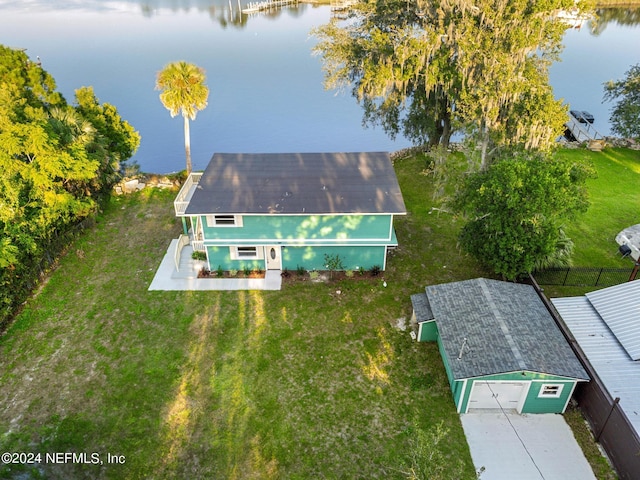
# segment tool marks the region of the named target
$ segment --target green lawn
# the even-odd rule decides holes
[[[625,267],[630,265],[629,260],[620,258],[615,237],[624,228],[640,223],[640,151],[625,149],[606,149],[602,152],[594,152],[582,150],[560,150],[559,155],[577,158],[585,158],[592,162],[597,173],[597,177],[588,181],[591,204],[587,213],[568,225],[567,233],[575,241],[575,254],[572,262],[577,266],[596,266]]]
[[[474,469],[436,345],[414,343],[407,332],[396,328],[398,318],[411,316],[409,295],[429,284],[481,275],[474,262],[458,251],[449,215],[431,214],[421,198],[429,178],[419,175],[424,163],[418,160],[405,160],[399,172],[410,214],[397,222],[401,245],[391,259],[384,279],[352,279],[329,284],[295,283],[278,292],[147,292],[147,288],[171,239],[181,232],[172,207],[173,192],[148,191],[125,198],[115,198],[95,229],[75,244],[38,295],[30,301],[0,341],[0,444],[2,451],[100,453],[103,465],[45,463],[27,470],[35,478],[196,478],[255,479],[363,478],[405,478],[412,467],[427,478],[474,478]],[[440,421],[448,432],[437,444],[438,460],[422,466],[414,464],[412,452],[430,447]],[[107,464],[107,454],[126,456],[124,464]],[[0,466],[0,478],[25,470]]]
[[[422,175],[424,160],[413,158],[395,163],[409,214],[396,222],[400,246],[391,257],[383,279],[357,278],[329,283],[289,282],[281,292],[150,292],[146,291],[171,239],[181,232],[173,213],[173,193],[149,190],[127,197],[114,198],[95,228],[72,247],[50,279],[0,339],[0,450],[31,453],[66,452],[99,453],[102,465],[42,462],[30,468],[0,466],[1,478],[222,478],[226,479],[405,478],[411,469],[422,478],[475,478],[474,469],[436,345],[417,343],[396,327],[399,319],[411,316],[410,296],[426,285],[490,275],[458,249],[456,235],[460,221],[431,207],[431,178]],[[602,186],[602,179],[615,178],[616,191],[628,192],[613,168],[638,173],[638,160],[608,152],[599,155],[580,151],[571,155],[591,155],[602,172],[593,185]],[[602,232],[601,252],[611,250],[615,260],[616,245]],[[415,452],[436,451],[430,462],[417,462]],[[125,464],[107,464],[107,454],[124,455]],[[623,217],[612,231],[640,221]],[[609,215],[600,214],[580,222],[610,221]],[[582,253],[583,242],[575,238],[579,257]],[[603,193],[597,203],[614,199]],[[577,223],[574,232],[589,230]],[[448,433],[437,436],[440,424]],[[603,226],[589,231],[600,234]]]
[[[593,152],[584,149],[574,150],[560,150],[558,155],[569,156],[578,159],[585,159],[593,163],[597,176],[587,181],[591,204],[587,212],[567,225],[567,233],[576,245],[572,265],[582,267],[604,267],[629,268],[629,272],[633,266],[632,260],[620,256],[615,237],[624,228],[640,223],[640,151],[618,148],[606,149],[602,152]],[[602,287],[572,287],[544,286],[545,292],[549,297],[581,295]]]

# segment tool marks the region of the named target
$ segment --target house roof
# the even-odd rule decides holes
[[[185,212],[187,214],[400,214],[405,214],[406,210],[396,176],[388,152],[368,152],[364,153],[288,153],[266,154],[216,153],[204,172]]]
[[[473,378],[495,374],[525,371],[585,380],[589,377],[534,289],[530,285],[518,284],[481,278],[426,287],[426,293],[454,379]]]
[[[555,307],[611,396],[620,398],[619,404],[636,430],[640,435],[640,361],[634,361],[620,343],[613,332],[603,320],[598,311],[587,296],[575,297],[557,298],[551,299]],[[634,291],[637,298],[640,280],[623,284],[630,294]],[[608,289],[598,290],[602,292]],[[637,313],[636,319],[640,317]]]

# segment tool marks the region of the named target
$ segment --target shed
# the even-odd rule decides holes
[[[548,311],[532,286],[480,278],[426,287],[425,292],[412,296],[413,318],[418,324],[418,341],[437,341],[458,412],[465,413],[475,409],[491,409],[514,410],[520,413],[563,413],[578,382],[588,381],[589,377]]]

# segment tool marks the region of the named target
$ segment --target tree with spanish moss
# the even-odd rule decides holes
[[[548,65],[558,56],[565,27],[554,15],[558,10],[574,7],[574,0],[550,0],[543,2],[531,0],[400,0],[361,0],[355,6],[348,22],[334,20],[314,31],[320,40],[314,51],[323,57],[326,88],[348,88],[363,106],[365,123],[381,125],[392,137],[401,132],[415,143],[440,144],[446,146],[454,130],[463,131],[477,140],[482,168],[486,168],[496,148],[504,145],[546,150],[550,148],[564,128],[566,109],[554,96],[548,81]]]

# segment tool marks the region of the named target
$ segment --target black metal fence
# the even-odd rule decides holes
[[[533,275],[539,285],[583,286],[610,286],[628,282],[634,268],[582,267],[557,267],[534,272]]]

